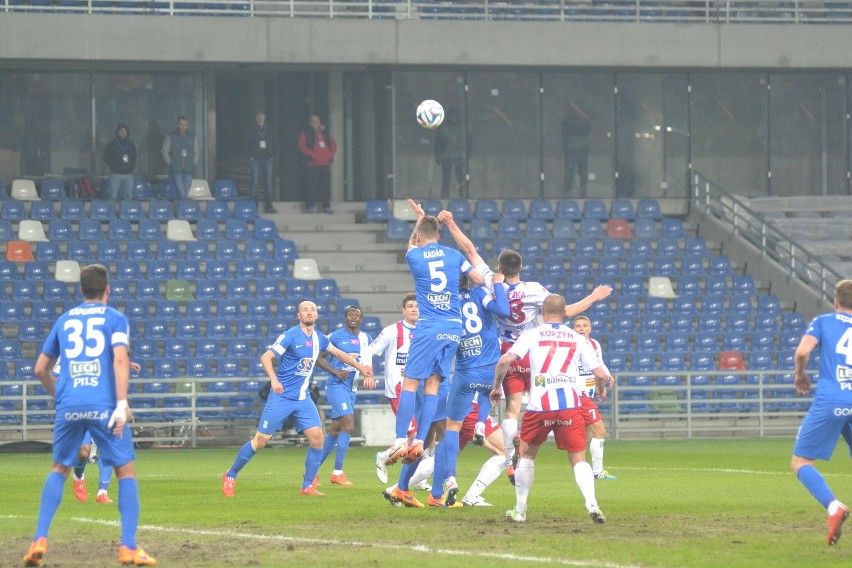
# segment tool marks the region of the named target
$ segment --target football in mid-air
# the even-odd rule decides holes
[[[428,129],[434,129],[441,125],[444,119],[444,110],[441,104],[434,100],[429,99],[423,101],[418,105],[416,115],[418,123],[422,126]]]

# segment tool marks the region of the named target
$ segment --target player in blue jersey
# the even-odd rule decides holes
[[[121,520],[121,544],[117,553],[121,564],[152,565],[157,563],[135,541],[140,509],[132,432],[125,426],[130,416],[127,399],[130,366],[128,354],[129,326],[126,316],[107,305],[109,293],[108,271],[103,265],[91,264],[81,269],[80,288],[85,302],[60,316],[47,338],[35,365],[35,374],[48,392],[55,398],[55,420],[53,438],[53,467],[44,484],[34,540],[24,560],[26,566],[40,566],[48,547],[48,530],[61,502],[64,484],[88,430],[98,446],[102,465],[114,467],[119,487],[118,501]],[[51,371],[60,355],[63,361],[58,378],[54,380]]]
[[[315,324],[318,317],[317,307],[313,302],[304,301],[299,304],[297,315],[300,323],[281,334],[273,344],[269,346],[260,359],[264,369],[271,382],[271,390],[260,419],[259,427],[254,437],[241,448],[231,468],[223,473],[222,493],[228,497],[234,497],[237,474],[271,438],[290,416],[294,416],[297,430],[304,433],[309,443],[301,495],[322,495],[312,484],[319,468],[324,438],[317,407],[309,395],[308,388],[315,363],[321,352],[326,351],[357,370],[366,378],[372,378],[372,367],[361,364],[351,356],[330,344],[328,337],[315,329]],[[273,362],[276,357],[280,358],[277,370],[273,369]]]
[[[836,284],[834,298],[835,312],[816,317],[807,328],[795,353],[795,388],[801,395],[810,393],[811,385],[806,369],[811,352],[818,347],[819,363],[817,390],[814,400],[801,426],[795,443],[791,465],[799,480],[828,511],[828,544],[833,545],[840,539],[843,522],[850,516],[850,509],[836,498],[823,477],[814,466],[816,459],[829,460],[841,434],[850,444],[849,431],[852,426],[852,280],[842,280]]]
[[[392,460],[403,456],[403,461],[410,464],[418,461],[424,452],[424,440],[433,420],[438,403],[438,392],[441,382],[448,377],[461,334],[461,324],[459,300],[459,274],[469,274],[475,285],[484,281],[481,275],[472,271],[472,266],[459,251],[439,244],[439,220],[432,216],[426,216],[421,207],[409,198],[408,203],[419,217],[410,238],[406,258],[413,277],[419,312],[417,330],[411,342],[396,420],[396,437],[393,447]],[[405,505],[422,507],[408,490],[408,479],[402,478],[410,468],[403,468],[398,486],[391,496]],[[418,431],[410,446],[407,441],[407,428],[415,412],[416,392],[421,383],[425,383],[423,402],[417,421]]]
[[[359,373],[356,369],[335,359],[328,361],[321,355],[317,360],[317,366],[330,372],[331,376],[326,384],[325,397],[331,408],[331,425],[329,435],[325,437],[322,451],[321,464],[325,461],[336,445],[337,448],[334,469],[330,478],[331,483],[343,486],[353,486],[343,471],[343,464],[355,426],[354,411]],[[345,327],[334,331],[328,336],[331,344],[361,362],[371,362],[372,356],[369,347],[371,340],[360,328],[364,315],[358,306],[349,306],[344,312]],[[369,389],[375,388],[375,380],[367,377],[364,381],[364,386]]]
[[[460,287],[461,316],[463,320],[462,335],[457,351],[455,368],[447,403],[447,423],[443,441],[436,450],[436,462],[433,488],[427,502],[433,506],[453,506],[458,487],[454,477],[460,446],[459,434],[465,419],[472,409],[474,397],[479,392],[478,416],[474,434],[484,437],[486,420],[490,413],[489,395],[493,385],[494,369],[501,354],[496,322],[492,314],[503,317],[509,317],[510,309],[503,275],[498,273],[492,276],[493,295],[483,285],[471,287],[469,279],[464,275]],[[437,218],[449,227],[462,251],[469,241],[459,232],[449,211],[442,211]],[[477,266],[485,262],[475,250],[468,258]],[[447,495],[443,496],[444,488],[440,482],[447,475]],[[500,475],[501,469],[497,466],[495,478]]]

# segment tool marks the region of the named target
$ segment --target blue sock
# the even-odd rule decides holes
[[[324,439],[320,462],[320,464],[324,463],[332,451],[335,445],[338,441],[338,439],[329,434]]]
[[[834,496],[823,477],[813,465],[805,465],[798,470],[798,479],[821,504],[827,509],[830,503],[835,500]]]
[[[232,466],[227,473],[227,477],[236,478],[240,470],[253,458],[256,453],[251,444],[250,440],[240,449]]]
[[[110,483],[113,470],[112,466],[107,466],[103,464],[99,461],[99,490],[107,490]]]
[[[407,431],[412,418],[414,418],[416,401],[416,394],[410,391],[402,390],[399,399],[396,418],[396,438],[407,438]]]
[[[457,460],[460,450],[459,432],[455,431],[447,430],[444,435],[444,440],[442,444],[445,446],[446,466],[445,473],[445,477],[454,476],[456,475],[456,470]],[[434,479],[438,479],[436,476]]]
[[[316,476],[321,463],[322,449],[316,449],[308,447],[308,450],[305,463],[305,474],[303,482],[302,489],[306,488],[311,485]]]
[[[418,417],[418,426],[417,439],[424,440],[427,435],[438,405],[438,394],[425,394],[423,398],[423,403],[420,414]]]
[[[478,407],[477,422],[481,422],[485,423],[490,413],[491,405],[489,397],[490,391],[479,391],[478,403]]]
[[[43,487],[40,504],[39,513],[34,540],[43,537],[47,537],[50,526],[57,510],[62,500],[65,478],[62,474],[52,471],[45,480]]]
[[[128,478],[118,479],[118,507],[121,519],[121,544],[133,550],[137,549],[135,538],[139,520],[140,512],[140,507],[138,483],[136,478]]]
[[[435,450],[433,476],[433,481],[431,493],[434,499],[440,499],[443,494],[443,480],[445,479],[446,463],[446,447],[444,442],[436,444]]]
[[[335,470],[342,470],[345,457],[348,450],[351,438],[351,434],[344,432],[340,432],[338,436],[337,445],[337,450],[335,464]]]
[[[410,480],[413,476],[422,460],[422,457],[415,462],[411,464],[404,464],[401,468],[398,484],[399,489],[403,491],[410,491]]]

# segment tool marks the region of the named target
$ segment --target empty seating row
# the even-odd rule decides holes
[[[143,219],[137,222],[120,219],[105,221],[86,219],[80,220],[76,230],[70,221],[63,219],[54,219],[46,222],[48,226],[45,233],[43,221],[31,220],[23,220],[19,222],[17,232],[10,221],[0,220],[0,240],[18,240],[31,242],[54,241],[101,241],[107,239],[117,241],[139,240],[146,241],[158,241],[166,239],[180,241],[204,240],[209,241],[223,239],[238,240],[261,239],[273,240],[279,237],[275,221],[264,219],[257,219],[250,221],[239,219],[228,219],[220,221],[205,218],[194,222],[175,219],[163,222],[151,219]]]
[[[467,199],[451,199],[446,203],[436,199],[425,199],[420,204],[426,214],[436,216],[443,209],[449,210],[457,221],[469,221],[473,219],[496,221],[503,219],[523,220],[536,219],[551,221],[558,218],[575,220],[588,219],[602,220],[613,219],[633,220],[637,218],[647,218],[660,221],[663,217],[658,201],[651,199],[640,199],[635,206],[631,200],[623,199],[614,199],[609,206],[602,200],[593,199],[585,200],[582,204],[572,199],[557,199],[555,208],[549,199],[536,199],[531,201],[528,208],[524,201],[516,199],[505,199],[500,206],[496,200],[482,199],[476,201],[473,207]],[[387,221],[394,217],[395,209],[398,216],[405,219],[407,214],[399,215],[396,203],[392,209],[386,200],[371,200],[366,205],[366,218],[370,221]]]
[[[7,191],[4,183],[0,181],[0,200],[33,201],[47,200],[52,201],[76,200],[76,192],[75,185],[79,180],[69,181],[68,188],[63,180],[47,178],[41,181],[39,192],[34,181],[30,179],[17,179],[12,182],[11,191]],[[201,200],[236,200],[238,196],[237,188],[234,181],[225,179],[215,180],[212,193],[207,181],[202,179],[193,179],[188,190],[187,198]],[[131,199],[139,201],[149,201],[155,198],[150,181],[143,179],[134,179]],[[158,180],[157,186],[156,197],[162,199],[176,199],[180,197],[174,183],[171,179]],[[100,190],[101,195],[108,193],[104,184]]]
[[[127,260],[145,260],[155,258],[161,260],[234,260],[243,259],[252,260],[273,259],[294,260],[298,258],[299,254],[294,241],[277,237],[273,239],[249,239],[240,241],[224,239],[213,241],[171,241],[107,240],[94,243],[83,241],[51,242],[39,242],[35,244],[35,253],[29,241],[16,241],[0,242],[0,258],[5,244],[5,257],[8,262],[28,262],[36,259],[40,261],[53,262],[64,259],[90,262],[94,260],[100,262]]]
[[[218,200],[210,201],[202,201],[183,199],[176,202],[157,199],[146,202],[135,200],[124,200],[117,203],[111,200],[95,199],[89,202],[74,200],[61,201],[57,210],[57,203],[50,201],[0,201],[0,219],[16,222],[27,220],[51,221],[57,219],[78,222],[86,219],[108,221],[116,218],[136,222],[146,219],[162,221],[177,219],[196,221],[206,218],[217,221],[224,221],[231,218],[246,221],[258,219],[259,215],[256,202],[249,200],[239,200],[232,202]]]

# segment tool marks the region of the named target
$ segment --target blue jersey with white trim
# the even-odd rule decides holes
[[[85,302],[60,316],[45,341],[42,351],[45,355],[62,359],[56,382],[56,408],[99,406],[115,407],[116,396],[113,349],[120,346],[129,347],[129,327],[127,317],[117,310],[104,304],[92,302]]]
[[[811,323],[805,332],[806,335],[811,335],[819,341],[819,375],[815,398],[815,402],[820,401],[838,402],[847,404],[852,402],[852,315],[838,312],[817,316]]]
[[[430,243],[422,247],[414,247],[408,250],[406,257],[413,277],[419,312],[419,321],[442,321],[451,320],[460,321],[459,306],[459,274],[466,274],[473,268],[459,251],[436,243]]]
[[[464,369],[496,364],[501,355],[497,326],[494,315],[487,307],[493,299],[485,287],[480,285],[470,290],[461,290],[460,294],[463,325],[463,331],[457,352],[456,369]],[[508,301],[505,296],[505,292],[501,290],[505,306],[508,314]]]
[[[318,354],[328,348],[329,340],[327,336],[315,330],[312,335],[306,335],[299,324],[281,334],[269,348],[279,357],[279,364],[275,375],[284,388],[284,392],[279,395],[271,391],[270,396],[279,396],[292,400],[303,400],[307,397],[307,393],[310,380]]]
[[[368,350],[371,341],[368,335],[360,330],[357,334],[352,334],[347,328],[341,328],[333,332],[328,336],[330,343],[342,351],[350,355],[360,363],[366,361],[371,364],[371,354]],[[330,367],[337,369],[341,369],[349,372],[348,377],[344,382],[332,374],[327,382],[342,384],[347,388],[351,390],[357,390],[354,385],[359,373],[354,367],[344,363],[335,357],[331,357],[327,360]]]

